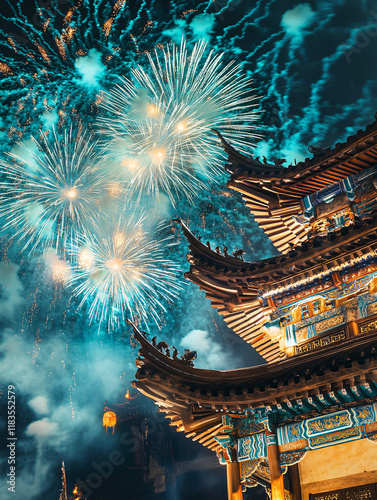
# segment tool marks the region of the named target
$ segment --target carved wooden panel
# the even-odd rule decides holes
[[[312,495],[311,493],[309,496],[310,500],[342,500],[340,494],[340,492],[330,492],[328,493],[324,493]]]
[[[371,484],[349,488],[327,492],[313,494],[309,494],[309,499],[312,500],[377,500],[377,483]]]
[[[300,354],[308,352],[324,346],[344,340],[347,336],[346,331],[343,329],[339,331],[326,336],[323,336],[319,338],[306,343],[302,345],[296,347],[296,354]]]

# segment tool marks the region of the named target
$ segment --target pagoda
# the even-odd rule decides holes
[[[219,460],[227,469],[229,500],[242,499],[242,490],[259,484],[265,487],[273,500],[345,500],[377,498],[377,121],[332,149],[310,148],[312,158],[286,168],[278,158],[272,163],[240,154],[218,133],[228,157],[226,168],[230,175],[228,187],[239,192],[255,219],[279,251],[279,255],[258,261],[244,262],[241,250],[232,256],[218,247],[214,250],[200,241],[183,221],[178,221],[188,242],[190,270],[185,277],[200,287],[231,329],[260,353],[267,364],[222,372],[194,368],[195,353],[187,351],[181,357],[164,342],[150,343],[146,335],[133,325],[135,338],[140,344],[135,387],[155,401],[177,429],[217,453]]]

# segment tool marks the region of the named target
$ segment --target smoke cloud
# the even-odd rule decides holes
[[[46,397],[42,396],[37,396],[29,401],[29,405],[32,409],[37,415],[43,415],[48,413],[48,401]]]
[[[302,35],[303,31],[310,26],[313,22],[315,18],[315,13],[307,2],[299,5],[288,11],[283,14],[282,18],[281,25],[289,35]]]
[[[18,276],[19,266],[12,262],[0,262],[0,319],[6,319],[13,320],[16,308],[22,304],[24,300],[22,295],[23,287],[21,282]]]
[[[201,330],[193,330],[181,339],[180,345],[184,348],[189,349],[198,353],[198,361],[195,362],[195,366],[199,368],[219,369],[223,369],[231,364],[229,353],[224,350],[222,346],[217,343],[211,337],[207,331]]]
[[[212,14],[200,14],[195,16],[192,21],[190,25],[193,35],[193,39],[196,40],[205,39],[203,40],[209,41],[214,30],[215,24],[215,16]]]
[[[80,81],[82,84],[91,88],[94,87],[100,87],[101,81],[104,76],[106,68],[101,61],[101,53],[94,49],[89,49],[88,55],[80,57],[75,60],[75,67],[81,78]]]

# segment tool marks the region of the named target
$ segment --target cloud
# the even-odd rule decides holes
[[[260,141],[254,151],[254,156],[258,156],[263,159],[264,155],[271,164],[275,155],[287,160],[286,165],[294,164],[296,162],[304,161],[306,157],[310,156],[307,146],[302,143],[301,133],[299,132],[289,135],[287,134],[281,141],[278,146],[278,151],[276,142],[272,139]]]
[[[94,49],[89,49],[88,55],[80,57],[75,60],[75,66],[81,78],[80,83],[89,87],[100,87],[100,82],[105,72],[105,67],[101,61],[101,53]]]
[[[174,43],[179,44],[186,36],[187,31],[191,31],[191,35],[187,36],[189,42],[203,39],[209,41],[215,28],[216,19],[214,14],[200,14],[193,17],[193,18],[189,26],[186,20],[180,19],[174,21],[174,27],[166,29],[161,33],[165,36],[171,39]]]
[[[292,9],[285,12],[282,17],[281,25],[289,35],[301,35],[303,30],[308,27],[313,22],[316,15],[313,11],[311,7],[308,3],[304,3],[296,6]]]
[[[187,26],[186,21],[182,19],[179,19],[174,22],[175,26],[172,28],[167,29],[161,32],[163,33],[161,34],[171,39],[174,43],[179,44],[184,37],[185,39],[185,27]]]
[[[198,40],[203,39],[209,41],[211,37],[212,32],[214,31],[215,23],[215,18],[214,14],[201,14],[196,16],[195,16],[191,22],[190,27],[192,31],[194,40]]]
[[[46,416],[42,420],[35,421],[28,425],[25,432],[26,436],[34,437],[38,440],[39,439],[43,439],[51,436],[57,433],[59,425],[55,422],[51,422]]]
[[[49,129],[51,128],[58,123],[59,117],[58,113],[54,110],[50,111],[45,111],[41,116],[44,128]]]
[[[229,365],[228,353],[224,351],[222,346],[212,339],[208,332],[204,330],[193,330],[181,339],[180,344],[183,348],[189,349],[193,351],[197,351],[198,358],[195,362],[195,366],[198,368],[221,369]]]
[[[36,145],[32,139],[23,140],[22,143],[16,143],[12,148],[10,152],[22,162],[24,163],[26,168],[31,171],[35,171],[37,167],[37,164],[35,160],[34,155],[38,153],[38,150]]]
[[[26,326],[21,330],[22,316],[19,317],[20,325],[0,331],[0,379],[15,386],[16,398],[19,415],[17,426],[17,449],[20,463],[17,480],[17,492],[21,498],[37,500],[50,482],[52,471],[57,468],[62,457],[69,463],[77,459],[76,453],[72,447],[72,435],[77,446],[82,450],[83,462],[90,459],[86,450],[93,442],[107,444],[106,435],[102,426],[101,413],[105,399],[116,401],[125,394],[126,386],[123,378],[132,379],[135,371],[134,362],[130,346],[120,344],[114,352],[114,344],[109,335],[69,335],[59,329],[59,321],[62,309],[50,310],[51,299],[42,284],[38,306],[33,309],[33,323],[25,322]],[[48,329],[40,328],[37,342],[35,338],[39,323],[38,308],[43,315],[47,306],[52,314],[54,326]],[[66,322],[64,329],[77,327],[81,319],[77,314],[73,323]],[[25,298],[25,309],[33,303]],[[91,391],[88,391],[88,372],[90,376]],[[23,293],[28,298],[28,288]]]
[[[48,412],[48,401],[46,397],[42,396],[38,396],[28,402],[30,403],[28,403],[35,413],[40,415],[47,414]]]
[[[18,276],[19,266],[12,262],[7,263],[5,262],[0,262],[0,319],[8,319],[10,320],[14,318],[15,309],[23,303],[23,286]]]
[[[6,128],[6,124],[3,118],[1,116],[0,118],[0,140],[3,140],[5,144],[6,143],[7,135],[5,130]]]
[[[172,211],[172,207],[171,200],[163,193],[156,194],[147,196],[149,197],[144,196],[141,200],[141,206],[144,211],[150,216],[145,222],[145,228],[149,230],[153,229],[153,222],[159,219],[162,219],[170,217]]]

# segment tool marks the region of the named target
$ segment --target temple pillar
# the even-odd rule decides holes
[[[239,464],[236,460],[235,462],[229,462],[226,464],[227,474],[227,482],[228,496],[228,500],[242,500],[242,488],[240,480],[240,473]]]
[[[350,336],[355,336],[359,335],[360,331],[358,324],[356,321],[352,321],[348,323],[348,329]]]
[[[288,467],[288,472],[290,480],[291,488],[291,494],[292,500],[302,500],[301,493],[300,477],[298,464],[297,463]]]
[[[271,500],[285,500],[284,487],[284,482],[283,475],[281,469],[280,458],[280,454],[279,449],[277,444],[276,435],[266,430],[267,452],[270,473],[271,485]]]

